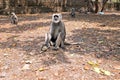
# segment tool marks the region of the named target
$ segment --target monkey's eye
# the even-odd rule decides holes
[[[54,18],[57,17],[58,19],[58,15],[55,15]]]

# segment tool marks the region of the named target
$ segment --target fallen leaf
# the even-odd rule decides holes
[[[94,63],[92,61],[88,61],[88,64],[93,65]]]
[[[33,52],[28,53],[32,56],[33,55],[35,55],[35,53]]]
[[[31,64],[32,62],[32,60],[28,60],[24,62],[27,64]]]
[[[5,57],[10,55],[6,53],[2,55],[6,56]]]
[[[14,40],[17,40],[17,38],[14,38]]]
[[[74,56],[74,54],[69,55],[72,56]]]
[[[99,65],[97,64],[99,63],[91,62],[93,61],[88,61],[88,65],[89,64],[94,67]]]
[[[94,71],[98,73],[101,73],[100,68],[96,67],[94,67]]]
[[[39,68],[39,71],[43,71],[47,69],[44,68]]]
[[[12,44],[12,47],[15,47],[16,45],[16,43]]]
[[[46,80],[46,78],[38,78],[38,80]]]
[[[90,70],[90,67],[86,65],[87,66],[84,66],[85,71],[86,70]]]
[[[101,72],[105,75],[109,75],[107,76],[111,75],[111,72],[104,70],[101,69]]]
[[[100,42],[100,44],[104,42],[105,41],[98,41],[99,44]]]

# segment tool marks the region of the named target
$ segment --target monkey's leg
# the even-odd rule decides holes
[[[18,21],[16,19],[15,22],[16,26],[18,23]]]
[[[48,32],[46,35],[45,33],[45,45],[48,47],[50,47],[50,44],[51,36]]]
[[[11,18],[11,23],[14,24],[14,22]]]
[[[45,44],[42,45],[41,50],[42,51],[46,51],[50,46],[50,42],[51,36],[48,32],[46,35],[45,33]]]
[[[56,50],[59,49],[60,45],[63,49],[64,47],[64,41],[62,40],[62,36],[61,31],[58,36],[56,41],[55,48]]]

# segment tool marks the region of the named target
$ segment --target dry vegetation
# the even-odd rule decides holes
[[[44,41],[44,36],[47,31],[48,33],[52,13],[48,13],[44,14],[22,15],[18,15],[19,19],[19,23],[17,26],[15,25],[10,24],[8,17],[4,16],[0,16],[0,80],[120,80],[120,13],[112,14],[114,13],[106,13],[105,15],[101,15],[89,14],[90,15],[82,14],[77,14],[76,18],[69,18],[71,17],[67,13],[63,13],[63,20],[65,23],[67,31],[67,36],[66,41],[71,42],[80,42],[80,44],[78,45],[66,45],[66,49],[62,50],[54,51],[50,49],[49,50],[45,52],[40,54],[40,47],[41,45]],[[97,68],[103,69],[111,73],[108,75],[94,71],[95,64],[97,64]]]

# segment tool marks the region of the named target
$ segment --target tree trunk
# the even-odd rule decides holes
[[[8,10],[9,8],[9,0],[5,0],[5,9]]]
[[[102,13],[108,0],[103,0],[102,3],[102,7],[101,11]]]
[[[94,12],[92,0],[87,0],[87,4],[88,10],[87,8],[88,12]]]
[[[67,0],[62,0],[61,3],[61,7],[62,11],[66,11],[67,4],[66,6],[67,3]]]
[[[98,0],[95,0],[95,12],[96,14],[99,10],[98,4]]]

